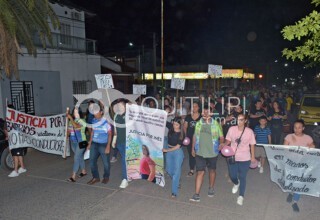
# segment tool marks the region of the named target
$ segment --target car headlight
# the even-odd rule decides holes
[[[300,113],[303,114],[307,114],[307,111],[303,110],[301,110]]]

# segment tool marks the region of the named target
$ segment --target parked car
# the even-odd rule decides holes
[[[14,162],[10,152],[9,149],[8,141],[6,139],[6,134],[4,129],[4,123],[5,123],[3,119],[0,119],[0,164],[1,168],[5,169],[6,170],[13,170],[14,168]]]
[[[299,119],[303,119],[306,125],[313,125],[318,122],[320,121],[320,94],[305,94],[302,98],[300,103],[300,107],[299,111],[298,116]]]

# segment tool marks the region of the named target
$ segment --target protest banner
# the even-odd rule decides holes
[[[144,170],[151,170],[155,168],[155,179],[157,184],[161,186],[165,185],[163,166],[163,154],[162,152],[164,135],[167,117],[167,113],[163,110],[147,108],[142,106],[134,105],[128,105],[127,103],[126,108],[126,159],[128,179],[142,179],[141,174],[144,174]]]
[[[283,192],[289,192],[303,194],[311,196],[320,197],[320,149],[295,146],[279,145],[262,145],[265,149],[270,166],[271,180],[277,184],[281,188]]]
[[[55,154],[63,156],[70,156],[70,152],[69,147],[65,149],[66,141],[66,114],[55,115],[47,117],[42,117],[30,115],[7,107],[6,116],[6,120],[8,133],[9,149],[12,149],[24,147],[31,147],[37,150],[47,153]]]
[[[146,85],[143,85],[133,84],[133,94],[138,95],[146,95]]]
[[[96,74],[95,76],[98,90],[99,89],[107,89],[114,88],[113,79],[111,74]]]
[[[209,64],[208,67],[208,75],[214,75],[216,77],[222,77],[222,65],[215,65]]]

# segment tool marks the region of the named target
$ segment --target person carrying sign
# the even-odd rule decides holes
[[[316,146],[315,145],[312,138],[308,135],[304,134],[305,125],[303,120],[299,119],[301,120],[296,120],[294,123],[294,133],[290,134],[289,134],[285,137],[283,145],[303,146],[306,147],[313,148]],[[287,200],[288,203],[293,203],[292,205],[293,211],[298,212],[300,211],[299,208],[298,204],[297,204],[300,198],[300,194],[296,193],[289,193]]]

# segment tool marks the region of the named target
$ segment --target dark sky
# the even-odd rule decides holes
[[[278,71],[286,61],[281,56],[282,49],[291,44],[283,40],[280,31],[285,26],[291,24],[309,14],[314,7],[308,0],[208,0],[164,0],[164,29],[165,61],[166,65],[199,64],[221,64],[225,67],[234,68],[246,68],[254,72]],[[128,48],[128,43],[133,42],[137,45],[145,45],[145,48],[152,48],[152,32],[156,32],[158,46],[156,50],[160,51],[160,32],[161,0],[71,0],[76,4],[97,14],[95,18],[87,19],[87,38],[97,39],[99,53],[104,54],[112,50]],[[301,68],[301,64],[291,64],[289,69],[294,67],[296,71]],[[278,63],[273,62],[277,59]]]

